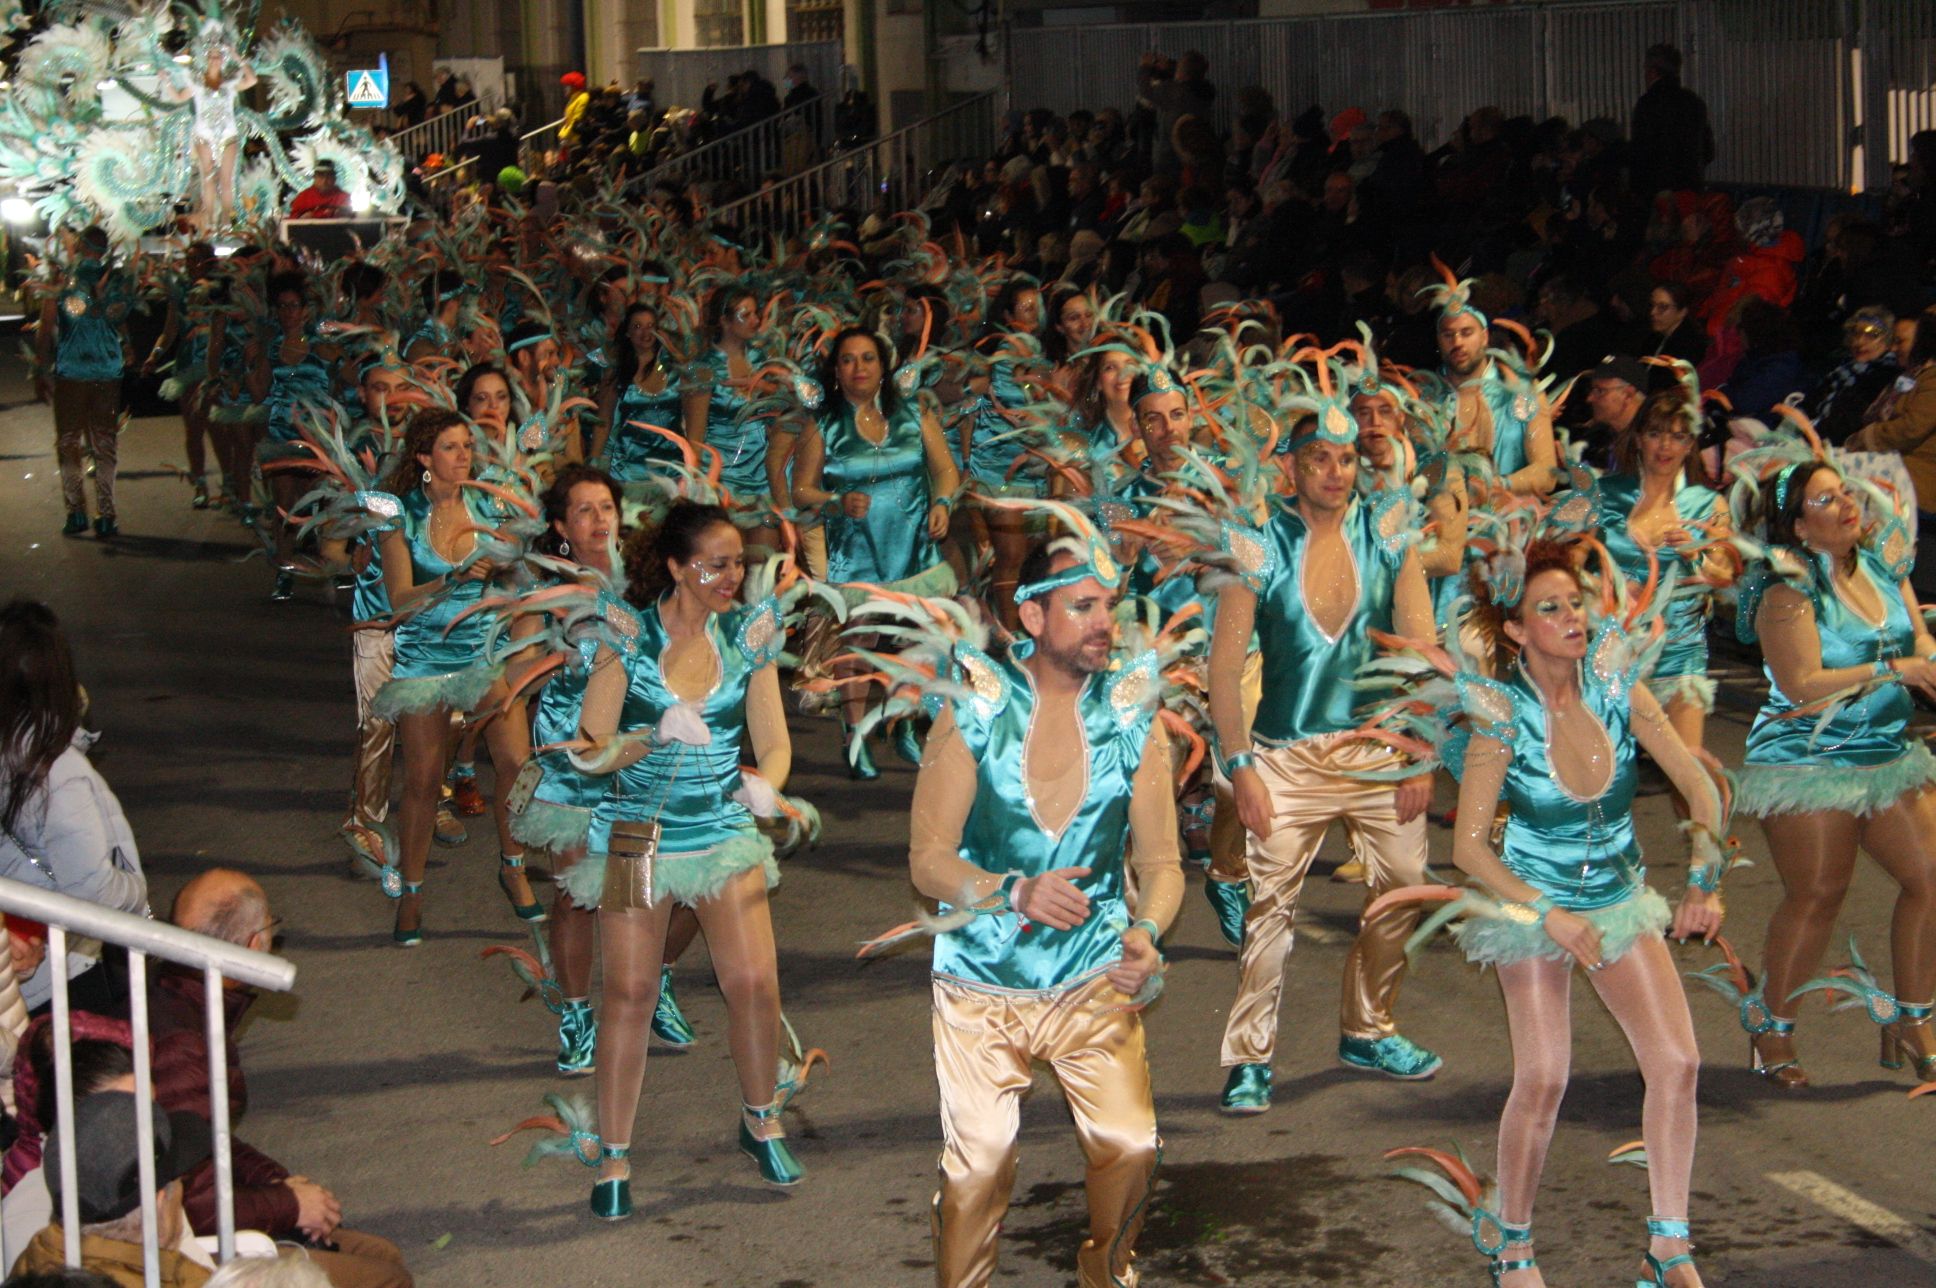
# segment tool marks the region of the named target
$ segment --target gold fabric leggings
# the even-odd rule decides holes
[[[1257,748],[1254,765],[1271,796],[1273,815],[1269,838],[1249,837],[1247,857],[1251,897],[1241,953],[1239,989],[1227,1022],[1220,1059],[1224,1066],[1272,1061],[1287,957],[1293,945],[1296,908],[1307,872],[1333,823],[1345,825],[1355,856],[1365,864],[1366,904],[1390,889],[1422,882],[1426,866],[1425,815],[1401,825],[1396,821],[1394,784],[1350,776],[1392,764],[1391,753],[1370,743],[1318,737],[1280,748]],[[1403,946],[1419,919],[1419,909],[1396,909],[1362,927],[1345,965],[1341,1004],[1341,1031],[1348,1036],[1376,1038],[1397,1032],[1392,1012],[1406,967]]]
[[[395,637],[388,630],[363,630],[352,633],[354,686],[357,700],[358,742],[347,822],[374,829],[388,818],[391,789],[391,773],[395,741],[395,724],[372,715],[370,707],[376,694],[392,676]]]
[[[1077,1255],[1081,1288],[1136,1284],[1132,1247],[1143,1220],[1160,1151],[1140,1014],[1124,1008],[1128,999],[1101,977],[1058,994],[1006,994],[982,991],[940,977],[933,981],[935,1062],[944,1137],[932,1220],[937,1284],[942,1288],[983,1288],[996,1271],[998,1228],[1009,1204],[1016,1167],[1020,1103],[1031,1087],[1033,1061],[1050,1064],[1066,1097],[1084,1156],[1091,1232]]]

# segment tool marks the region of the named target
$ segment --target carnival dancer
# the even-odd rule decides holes
[[[264,466],[274,511],[276,573],[270,599],[282,603],[293,598],[296,567],[294,529],[288,517],[300,493],[301,481],[293,472],[266,469],[273,462],[303,458],[301,418],[335,405],[334,368],[341,355],[336,347],[322,342],[306,275],[300,272],[278,273],[269,283],[271,314],[263,322],[250,354],[250,393],[266,410],[265,433],[256,450],[257,460]]]
[[[1614,444],[1616,471],[1598,480],[1599,528],[1621,574],[1635,592],[1662,573],[1664,563],[1682,572],[1673,598],[1665,606],[1667,638],[1644,683],[1661,703],[1681,742],[1697,752],[1703,746],[1705,715],[1712,710],[1715,684],[1707,675],[1708,653],[1706,630],[1713,588],[1731,583],[1738,559],[1728,539],[1733,534],[1730,515],[1697,450],[1700,424],[1698,399],[1679,389],[1664,389],[1648,397],[1632,425]]]
[[[1529,374],[1508,367],[1491,348],[1490,320],[1470,302],[1471,280],[1459,281],[1442,265],[1438,265],[1445,282],[1422,290],[1434,297],[1439,313],[1436,333],[1445,378],[1453,388],[1448,408],[1459,445],[1490,453],[1500,485],[1519,495],[1546,495],[1558,480],[1551,411]]]
[[[173,371],[160,390],[161,396],[177,401],[183,421],[187,480],[192,487],[191,508],[208,509],[211,499],[206,482],[207,446],[213,434],[206,418],[200,387],[207,374],[207,331],[190,319],[191,299],[206,291],[215,260],[211,244],[198,240],[187,245],[179,270],[165,274],[167,309],[162,332],[140,369],[143,377],[155,375],[162,365],[172,365]],[[217,467],[225,471],[227,463],[218,451]]]
[[[1936,759],[1909,731],[1913,690],[1936,697],[1936,648],[1907,579],[1914,554],[1903,521],[1884,505],[1884,521],[1865,533],[1862,501],[1797,417],[1802,436],[1782,435],[1737,459],[1736,471],[1749,479],[1771,454],[1777,467],[1762,482],[1753,512],[1762,519],[1768,559],[1744,576],[1739,598],[1737,630],[1761,643],[1770,691],[1749,733],[1738,808],[1761,819],[1784,893],[1769,922],[1760,987],[1741,1000],[1741,1021],[1752,1037],[1752,1067],[1783,1090],[1808,1086],[1794,1040],[1797,994],[1823,987],[1855,993],[1882,1030],[1882,1062],[1896,1069],[1907,1059],[1922,1082],[1936,1081],[1936,1037],[1930,1028],[1931,1004],[1936,1001]],[[1811,982],[1852,878],[1858,848],[1868,852],[1900,888],[1890,925],[1894,996],[1882,990],[1860,961],[1831,981]]]
[[[1278,1011],[1302,883],[1332,824],[1344,823],[1366,872],[1367,908],[1382,892],[1420,881],[1426,865],[1425,811],[1433,793],[1430,769],[1393,781],[1371,781],[1360,775],[1402,770],[1402,758],[1351,739],[1359,695],[1350,683],[1373,652],[1373,630],[1429,637],[1433,621],[1429,593],[1414,542],[1418,526],[1408,492],[1385,490],[1362,502],[1357,495],[1356,425],[1328,384],[1315,412],[1300,407],[1288,438],[1297,495],[1290,501],[1275,500],[1263,527],[1227,537],[1240,577],[1219,589],[1210,665],[1210,702],[1225,770],[1248,841],[1250,904],[1244,925],[1239,988],[1224,1033],[1221,1063],[1230,1070],[1221,1101],[1225,1113],[1256,1114],[1269,1109]],[[1403,949],[1417,915],[1402,908],[1364,922],[1345,964],[1338,1059],[1348,1066],[1411,1081],[1432,1077],[1443,1060],[1400,1034],[1391,1012],[1407,965]],[[1254,630],[1261,660],[1261,698],[1252,717],[1245,712],[1242,678]],[[1329,354],[1317,358],[1329,383]]]
[[[1720,881],[1730,863],[1719,842],[1725,812],[1719,793],[1641,682],[1651,642],[1639,624],[1647,607],[1638,596],[1629,611],[1635,635],[1617,610],[1594,632],[1571,541],[1557,540],[1534,523],[1509,530],[1472,572],[1474,625],[1495,650],[1492,681],[1451,640],[1443,651],[1415,636],[1413,651],[1437,662],[1420,670],[1438,687],[1440,710],[1424,719],[1439,729],[1462,709],[1466,721],[1446,742],[1446,760],[1461,781],[1455,862],[1491,895],[1460,894],[1459,910],[1473,913],[1455,931],[1469,960],[1496,967],[1507,1008],[1514,1081],[1499,1127],[1497,1210],[1472,1210],[1473,1238],[1501,1288],[1526,1288],[1543,1283],[1533,1255],[1532,1208],[1567,1082],[1571,1048],[1570,993],[1573,964],[1578,963],[1627,1036],[1646,1084],[1642,1123],[1652,1200],[1645,1284],[1695,1288],[1701,1281],[1690,1256],[1688,1206],[1695,1138],[1698,1051],[1684,991],[1661,933],[1712,940],[1722,925]],[[1686,891],[1674,911],[1648,886],[1632,818],[1637,745],[1652,756],[1689,802],[1689,875]],[[1511,805],[1500,849],[1491,844],[1496,806],[1502,798]]]
[[[766,893],[779,881],[772,844],[756,825],[756,816],[773,814],[790,769],[791,749],[776,667],[786,639],[779,599],[769,592],[748,606],[736,599],[748,574],[740,533],[724,508],[679,501],[653,530],[636,533],[627,544],[627,603],[606,610],[607,626],[627,641],[622,652],[601,646],[585,693],[580,733],[595,747],[580,767],[618,774],[593,816],[588,856],[567,874],[573,902],[598,909],[605,1014],[598,1032],[597,1088],[600,1177],[590,1198],[593,1215],[616,1221],[632,1214],[629,1155],[646,1062],[646,1035],[658,998],[670,915],[676,905],[692,907],[704,932],[728,1011],[729,1037],[742,1103],[738,1143],[768,1183],[791,1187],[805,1176],[784,1135],[780,1055],[781,1021],[777,955]],[[742,772],[739,745],[749,736],[760,773]],[[774,560],[759,570],[769,587],[785,560]]]
[[[919,596],[953,594],[956,580],[938,545],[946,537],[959,480],[937,420],[914,399],[904,396],[892,377],[886,344],[876,333],[852,326],[833,335],[820,387],[831,392],[812,428],[800,438],[793,473],[793,501],[801,510],[825,515],[829,582],[836,586],[859,582]],[[845,685],[842,701],[843,742],[850,745],[849,775],[863,780],[879,777],[865,737],[849,738],[869,706],[867,685]],[[919,764],[922,755],[912,719],[902,719],[895,728],[895,749],[908,763]],[[835,666],[834,674],[843,680],[867,669],[852,660]]]
[[[965,639],[938,655],[949,696],[930,736],[912,807],[911,875],[918,892],[943,904],[933,956],[933,1036],[945,1143],[933,1213],[935,1280],[943,1288],[981,1288],[995,1276],[998,1234],[1014,1180],[1020,1102],[1038,1060],[1055,1070],[1088,1164],[1089,1236],[1077,1253],[1078,1278],[1086,1288],[1137,1283],[1132,1257],[1160,1152],[1139,1008],[1161,985],[1160,941],[1176,912],[1182,889],[1167,737],[1153,719],[1163,685],[1156,651],[1113,653],[1115,602],[1124,574],[1086,521],[1064,519],[1089,540],[1067,539],[1039,547],[1025,559],[1017,595],[1026,639],[998,662]]]
[[[741,415],[759,396],[759,373],[767,357],[757,345],[763,323],[759,295],[749,287],[729,281],[716,287],[704,310],[703,339],[707,349],[680,376],[684,437],[695,446],[706,443],[722,455],[722,484],[736,497],[749,502],[770,497],[776,505],[787,495],[785,487],[776,483],[779,466],[769,464],[769,437],[764,419]]]
[[[132,299],[125,273],[110,264],[108,234],[92,226],[65,243],[69,251],[52,284],[45,288],[36,335],[35,394],[53,408],[58,463],[66,518],[62,535],[81,535],[89,529],[85,491],[85,457],[93,457],[96,510],[94,532],[104,539],[118,534],[115,488],[121,410],[120,389],[126,362],[125,321]]]
[[[1037,334],[1041,319],[1041,295],[1033,280],[1019,275],[1002,288],[989,308],[989,322],[977,347],[1002,346],[987,362],[986,374],[974,376],[968,383],[972,401],[958,413],[964,417],[961,439],[964,462],[978,495],[993,498],[1040,496],[1039,483],[1033,479],[1013,479],[1012,470],[1038,428],[1026,408],[1034,399],[1024,384],[1025,366],[1045,367]],[[1008,507],[976,505],[970,512],[979,543],[993,553],[992,586],[993,604],[1004,625],[1012,632],[1019,624],[1014,595],[1019,566],[1029,547],[1026,511]]]
[[[659,331],[660,311],[657,303],[641,302],[628,306],[610,344],[615,354],[598,397],[601,412],[590,456],[604,460],[611,476],[622,484],[643,482],[656,465],[680,459],[676,446],[665,437],[641,427],[653,426],[670,431],[680,428],[682,398],[676,372],[669,366]]]

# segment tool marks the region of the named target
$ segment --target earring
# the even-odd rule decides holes
[[[422,482],[426,484],[432,482],[432,475],[429,469],[427,467],[422,474]]]
[[[561,540],[559,553],[561,557],[569,557],[571,553],[571,546],[569,540]]]

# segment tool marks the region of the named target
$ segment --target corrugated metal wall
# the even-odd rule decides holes
[[[1474,107],[1490,104],[1512,114],[1561,115],[1576,124],[1601,116],[1625,123],[1643,87],[1643,51],[1654,42],[1675,43],[1686,57],[1686,82],[1708,102],[1718,155],[1709,177],[1723,181],[1846,189],[1865,180],[1853,171],[1857,124],[1874,118],[1871,140],[1886,143],[1888,160],[1903,161],[1911,133],[1936,127],[1936,0],[1609,0],[1602,4],[1533,5],[1205,23],[1104,25],[1020,30],[1009,43],[1011,109],[1129,108],[1134,101],[1136,59],[1146,49],[1204,52],[1218,93],[1218,123],[1227,127],[1239,87],[1264,86],[1288,116],[1315,102],[1325,109],[1403,107],[1428,148],[1443,140]],[[1886,180],[1886,168],[1871,157],[1866,181]]]
[[[838,94],[841,47],[838,41],[750,46],[735,46],[676,50],[643,48],[635,52],[636,76],[655,80],[655,98],[660,106],[699,107],[707,84],[716,84],[723,90],[727,78],[753,68],[777,85],[788,66],[796,62],[807,66],[810,82],[826,96]]]

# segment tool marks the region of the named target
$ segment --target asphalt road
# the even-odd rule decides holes
[[[120,539],[63,539],[48,413],[16,401],[0,411],[0,589],[49,599],[74,635],[101,740],[95,758],[128,809],[161,910],[188,875],[216,863],[251,871],[268,889],[299,971],[297,992],[259,1002],[242,1038],[251,1102],[238,1134],[337,1192],[351,1223],[397,1240],[424,1285],[772,1285],[850,1288],[930,1283],[927,1213],[939,1136],[930,1063],[924,950],[861,967],[854,944],[905,917],[912,901],[903,865],[911,771],[895,763],[875,785],[847,782],[829,723],[796,718],[795,790],[817,801],[828,823],[822,847],[789,863],[775,901],[785,1008],[806,1041],[830,1052],[833,1066],[788,1116],[807,1182],[788,1194],[762,1187],[734,1146],[736,1092],[723,1040],[723,1009],[698,944],[680,972],[697,1046],[652,1057],[634,1146],[636,1219],[614,1228],[587,1216],[590,1173],[573,1162],[521,1167],[523,1145],[486,1146],[554,1091],[589,1093],[552,1075],[552,1020],[483,949],[525,937],[496,888],[489,838],[433,856],[425,946],[409,953],[389,946],[390,904],[348,873],[337,827],[353,748],[346,605],[319,584],[271,605],[268,566],[233,518],[188,509],[178,420],[137,420],[123,438]],[[1360,896],[1355,886],[1312,882],[1283,1010],[1276,1108],[1256,1120],[1219,1117],[1217,1046],[1236,971],[1193,880],[1186,913],[1173,937],[1168,992],[1147,1019],[1165,1158],[1140,1258],[1147,1284],[1369,1285],[1480,1284],[1485,1270],[1470,1246],[1426,1215],[1418,1189],[1386,1178],[1385,1147],[1457,1141],[1487,1166],[1510,1069],[1497,986],[1439,942],[1419,960],[1400,1010],[1408,1033],[1448,1058],[1436,1080],[1409,1086],[1345,1072],[1334,1062],[1337,981]],[[1694,1228],[1710,1285],[1929,1284],[1936,1276],[1936,1209],[1927,1164],[1936,1100],[1906,1100],[1907,1077],[1877,1069],[1868,1021],[1810,1008],[1801,1034],[1815,1090],[1779,1099],[1748,1073],[1731,1009],[1706,992],[1692,1001],[1704,1054]],[[1603,1160],[1638,1131],[1641,1085],[1620,1032],[1587,989],[1576,989],[1574,1075],[1537,1213],[1541,1260],[1551,1283],[1633,1281],[1644,1245],[1645,1175]],[[1022,1157],[998,1281],[1019,1286],[1071,1284],[1084,1221],[1080,1157],[1051,1079],[1025,1108]],[[1730,934],[1753,956],[1778,884],[1765,862],[1730,880]],[[1843,917],[1872,960],[1884,960],[1890,884],[1865,863]],[[1644,842],[1677,854],[1665,797],[1641,802]],[[1738,757],[1746,722],[1738,710],[1717,716],[1710,741],[1724,758]],[[1433,830],[1434,859],[1445,861],[1450,833]],[[1752,701],[1745,676],[1727,697]],[[1684,949],[1689,969],[1713,958]]]

